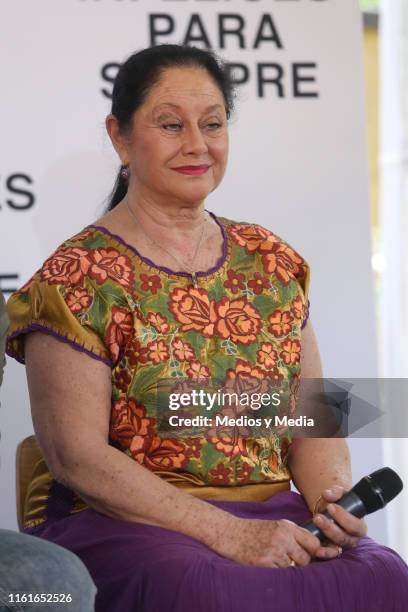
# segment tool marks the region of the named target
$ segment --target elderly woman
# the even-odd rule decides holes
[[[233,108],[234,94],[227,66],[210,51],[176,45],[162,45],[135,53],[120,68],[114,85],[111,111],[105,125],[122,165],[107,213],[64,242],[8,303],[11,325],[6,352],[26,364],[34,428],[45,459],[37,465],[25,508],[25,531],[69,548],[82,558],[98,588],[96,610],[159,612],[270,610],[312,612],[403,612],[408,600],[408,568],[396,553],[367,537],[367,525],[334,503],[352,484],[347,444],[341,438],[292,438],[288,435],[261,436],[227,433],[214,426],[182,436],[175,429],[160,429],[159,381],[175,381],[178,385],[223,380],[229,390],[244,389],[247,381],[291,381],[322,376],[318,350],[308,314],[309,269],[304,259],[283,240],[259,224],[220,217],[204,208],[205,198],[221,184],[228,160],[228,124]],[[314,513],[314,520],[327,538],[325,545],[300,525]],[[337,524],[318,514],[327,506]],[[292,478],[300,493],[289,491]]]

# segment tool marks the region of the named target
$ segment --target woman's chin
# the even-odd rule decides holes
[[[211,192],[214,188],[214,186],[207,185],[204,187],[198,188],[198,186],[193,186],[190,188],[179,189],[168,193],[172,195],[172,196],[186,202],[190,202],[193,203],[204,200]]]

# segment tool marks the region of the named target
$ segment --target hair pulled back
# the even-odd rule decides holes
[[[111,113],[116,117],[121,131],[125,133],[131,128],[133,114],[144,102],[151,88],[159,81],[162,74],[167,68],[178,67],[195,67],[205,69],[218,86],[224,98],[226,114],[228,120],[234,110],[235,89],[228,63],[219,58],[212,50],[198,48],[193,46],[176,44],[163,44],[143,49],[129,56],[119,69],[113,85]],[[111,210],[125,197],[128,186],[128,179],[121,174],[124,166],[120,166],[114,186],[109,198],[107,210]]]

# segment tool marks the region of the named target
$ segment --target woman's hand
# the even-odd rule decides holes
[[[339,546],[343,549],[356,546],[361,538],[367,534],[367,525],[363,519],[357,518],[337,504],[333,503],[341,498],[347,490],[343,487],[338,485],[334,485],[329,489],[323,491],[322,496],[324,503],[320,508],[321,511],[326,509],[336,521],[337,525],[330,519],[320,514],[316,514],[313,521],[331,542],[321,546],[316,552],[317,557],[323,559],[331,559],[339,556]]]
[[[311,559],[320,546],[320,540],[305,529],[286,519],[278,520],[243,519],[232,517],[220,540],[211,547],[223,556],[245,565],[253,565],[263,567],[283,568],[293,565],[293,561],[300,566],[304,566],[310,563]]]

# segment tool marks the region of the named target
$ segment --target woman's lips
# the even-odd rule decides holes
[[[202,165],[204,166],[188,166],[172,168],[175,170],[181,173],[191,175],[199,175],[203,174],[207,171],[210,166],[206,165]]]

